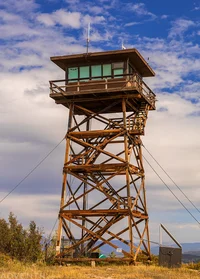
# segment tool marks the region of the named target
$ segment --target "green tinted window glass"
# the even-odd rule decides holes
[[[72,68],[68,68],[68,79],[78,79],[78,67],[74,67]],[[76,81],[78,80],[74,80],[72,81]]]
[[[84,66],[79,68],[80,70],[80,78],[89,78],[89,66]]]
[[[111,76],[111,64],[104,64],[103,67],[103,76]]]
[[[115,69],[113,70],[114,74],[114,77],[117,78],[122,78],[123,76],[115,76],[117,75],[121,75],[122,74],[123,75],[123,69]]]
[[[101,77],[101,65],[95,65],[91,66],[91,73],[92,77]]]

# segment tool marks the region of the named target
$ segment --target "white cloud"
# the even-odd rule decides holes
[[[149,58],[148,62],[154,69],[156,73],[156,77],[152,79],[147,79],[147,83],[155,90],[159,90],[167,89],[173,92],[178,92],[173,87],[179,86],[180,93],[183,91],[183,87],[189,82],[186,76],[191,75],[198,76],[200,67],[200,61],[198,57],[199,50],[199,46],[190,42],[186,42],[177,40],[170,41],[158,38],[150,38],[144,37],[142,38],[138,38],[136,43],[129,47],[135,47],[142,51],[143,56],[147,59]]]
[[[21,224],[22,222],[25,227],[28,227],[29,222],[32,220],[36,221],[36,224],[40,227],[44,229],[46,234],[49,234],[58,215],[59,201],[59,195],[52,195],[48,194],[44,195],[28,195],[12,194],[6,199],[1,203],[1,209],[0,218],[7,218],[10,212],[14,213]],[[6,193],[0,191],[0,198],[5,197]]]
[[[172,38],[178,36],[182,36],[190,27],[194,27],[196,25],[194,21],[180,18],[180,19],[175,20],[172,25],[172,27],[169,33],[169,38]]]
[[[169,174],[170,174],[180,187],[186,187],[187,195],[192,196],[198,202],[198,200],[192,192],[198,191],[199,177],[200,174],[199,169],[199,153],[196,151],[200,150],[200,129],[198,124],[200,117],[189,116],[200,110],[198,106],[184,99],[177,95],[171,94],[163,94],[165,95],[158,94],[157,112],[151,112],[149,115],[149,119],[147,123],[146,134],[143,140],[144,144],[160,163]],[[190,185],[193,184],[193,191],[190,193]],[[150,179],[149,183],[153,183],[153,179]],[[159,179],[155,185],[159,185]],[[163,173],[159,169],[159,173],[161,172],[163,178]],[[168,183],[172,184],[167,178]],[[151,157],[149,162],[152,162]],[[145,151],[144,154],[148,155]],[[152,139],[158,139],[155,141]]]
[[[14,0],[1,0],[0,6],[9,10],[9,11],[18,12],[26,12],[26,13],[34,10],[38,8],[39,8],[39,6],[36,2],[35,0],[22,0],[18,1]]]
[[[195,6],[193,10],[191,11],[199,11],[200,10],[200,6]]]
[[[50,14],[46,13],[46,14],[44,13],[42,14],[40,14],[37,18],[37,20],[47,26],[53,26],[55,25],[55,21],[54,19]]]
[[[0,16],[2,21],[7,22],[16,22],[14,23],[19,22],[23,21],[22,20],[22,18],[20,16],[13,13],[9,13],[4,10],[0,10]]]
[[[142,22],[128,22],[130,23],[126,23],[124,26],[126,27],[138,25],[143,24]]]
[[[93,29],[91,33],[91,34],[90,38],[91,42],[106,41],[110,39],[112,39],[112,33],[107,31],[105,33],[101,34],[99,32],[97,29]]]
[[[170,16],[166,15],[163,15],[162,14],[161,19],[166,19]]]
[[[66,3],[71,4],[77,4],[81,1],[77,0],[65,0]]]
[[[42,23],[48,26],[52,26],[57,24],[77,29],[80,28],[80,22],[81,14],[78,12],[71,12],[61,9],[56,11],[51,14],[40,14],[37,19]]]
[[[91,23],[91,26],[95,24],[102,24],[100,23],[105,22],[105,17],[101,16],[95,16],[85,15],[82,20],[83,24],[86,25],[89,23]]]
[[[132,9],[130,10],[134,11],[137,15],[142,16],[149,16],[153,19],[155,19],[157,16],[154,14],[148,11],[144,3],[138,3],[131,5],[132,4],[127,5]]]
[[[18,24],[17,27],[19,28],[16,28],[16,24],[14,22],[13,24],[7,25],[1,25],[0,27],[0,31],[1,35],[5,40],[5,38],[22,37],[28,36],[29,37],[36,35],[39,35],[38,31],[31,28],[23,24]]]
[[[103,7],[95,6],[90,6],[89,9],[89,11],[95,14],[99,14],[104,12],[104,11]]]

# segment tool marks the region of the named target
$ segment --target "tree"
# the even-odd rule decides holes
[[[41,259],[43,251],[42,241],[42,237],[43,233],[36,225],[34,221],[31,221],[28,229],[24,229],[22,225],[17,220],[13,213],[10,213],[7,223],[4,219],[0,219],[0,252],[9,256],[14,259],[14,258],[23,261],[35,262]]]
[[[19,260],[23,260],[25,256],[25,248],[26,236],[26,232],[23,228],[21,224],[19,224],[16,218],[13,213],[10,213],[9,218],[9,231],[10,229],[9,236],[8,250],[7,253],[13,258],[15,258]]]
[[[44,245],[45,249],[45,259],[49,264],[53,263],[56,255],[56,248],[57,236],[55,233],[51,239],[51,235],[49,238],[45,239]]]
[[[42,230],[37,227],[35,222],[33,221],[31,221],[29,225],[29,228],[27,232],[26,243],[26,258],[28,261],[35,262],[38,260],[42,258],[42,242],[41,244],[42,238]]]
[[[9,236],[10,238],[9,233],[10,233],[8,224],[4,219],[0,219],[0,252],[6,254],[8,250]]]

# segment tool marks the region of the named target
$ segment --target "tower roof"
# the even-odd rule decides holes
[[[86,54],[87,53],[69,55],[61,56],[55,56],[50,58],[52,62],[53,62],[65,71],[66,67],[70,67],[89,64],[96,63],[100,62],[107,63],[115,62],[116,60],[125,59],[129,59],[130,61],[136,69],[141,75],[143,77],[147,77],[154,76],[155,74],[151,67],[149,65],[146,61],[138,51],[138,50],[134,48],[130,48],[132,49],[116,50],[99,52],[95,52]]]

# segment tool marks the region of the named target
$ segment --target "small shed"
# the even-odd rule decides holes
[[[172,268],[176,267],[180,267],[182,262],[182,247],[180,244],[162,224],[160,225],[160,238],[159,257],[159,265],[162,266]],[[162,239],[161,234],[162,236],[162,231],[161,229],[163,229],[173,241],[177,246],[178,247],[174,247],[166,246],[162,245]]]

